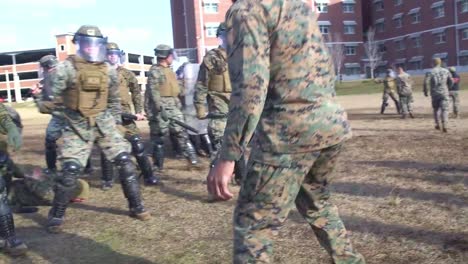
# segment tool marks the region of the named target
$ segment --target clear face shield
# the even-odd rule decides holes
[[[86,36],[78,36],[76,41],[77,49],[77,55],[89,62],[103,62],[106,60],[107,50],[106,51],[107,38],[92,37]]]
[[[221,33],[223,34],[219,34],[218,38],[219,46],[226,50],[227,50],[227,37],[226,32]]]
[[[126,57],[125,52],[124,52],[120,50],[108,50],[107,53],[107,61],[112,65],[121,65],[125,63],[126,59]]]

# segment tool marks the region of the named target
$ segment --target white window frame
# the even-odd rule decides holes
[[[216,38],[216,32],[218,28],[220,23],[206,23],[205,26],[205,31],[206,37],[209,37]]]
[[[344,34],[347,35],[352,35],[356,34],[356,25],[355,25],[347,24],[349,25],[344,25]],[[353,29],[351,30],[346,30],[348,29]]]
[[[203,2],[203,9],[204,13],[210,14],[214,14],[219,13],[219,1],[217,0],[206,0],[204,1]]]
[[[330,32],[330,25],[319,25],[319,28],[322,35],[328,35]]]
[[[395,24],[395,27],[398,28],[402,28],[403,20],[403,18],[402,17],[398,17],[398,18],[393,19]]]
[[[435,33],[434,35],[436,39],[435,40],[435,44],[442,44],[446,43],[447,39],[446,32],[444,31],[445,32]]]
[[[402,5],[403,1],[401,0],[394,0],[394,5],[397,6]]]
[[[384,4],[383,0],[382,1],[378,1],[374,2],[375,11],[383,11],[384,9]]]
[[[329,3],[321,1],[321,2],[316,1],[315,3],[317,12],[320,13],[328,13],[328,11]]]
[[[468,28],[466,28],[462,30],[462,38],[463,40],[467,40],[468,38]]]
[[[445,17],[445,4],[442,5],[438,6],[437,6],[433,8],[434,16],[435,19],[440,18]]]
[[[345,45],[345,55],[348,56],[352,56],[356,55],[356,46]]]
[[[421,22],[421,12],[419,11],[411,14],[412,24],[422,23]],[[414,19],[417,18],[417,20]]]
[[[399,39],[401,40],[395,40],[395,42],[396,50],[399,51],[405,50],[406,48],[404,41],[404,39]]]
[[[420,36],[416,36],[418,37],[413,37],[413,47],[416,48],[420,48],[422,45],[422,40]]]
[[[343,13],[355,13],[355,4],[351,3],[342,2],[342,7]]]
[[[460,9],[461,11],[459,12],[464,13],[468,12],[468,0],[462,0],[461,3]]]

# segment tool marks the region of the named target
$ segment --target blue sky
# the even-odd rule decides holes
[[[76,31],[82,24],[93,24],[99,26],[103,34],[109,37],[109,41],[117,42],[122,49],[128,52],[152,55],[154,47],[159,43],[173,44],[170,5],[170,0],[126,0],[120,1],[112,0],[1,0],[0,29],[0,52],[55,47],[55,35]]]

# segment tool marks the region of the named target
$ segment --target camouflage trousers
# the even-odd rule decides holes
[[[400,112],[399,110],[400,108],[399,101],[398,101],[396,93],[392,90],[386,91],[385,89],[383,93],[382,102],[381,113],[383,114],[385,110],[385,108],[389,105],[388,102],[389,98],[391,98],[394,102],[398,112]]]
[[[226,125],[227,118],[222,118],[224,119],[212,119],[209,121],[208,128],[208,133],[213,142],[214,146],[214,153],[212,153],[212,159],[214,159],[217,155],[218,150],[221,148],[224,132]]]
[[[96,126],[90,128],[90,138],[86,141],[70,127],[64,128],[62,151],[62,162],[65,162],[69,160],[73,160],[77,162],[82,166],[86,165],[89,156],[90,156],[95,141],[103,153],[109,160],[113,160],[118,155],[123,152],[130,153],[130,145],[121,134],[116,131],[115,125],[113,131],[102,131]]]
[[[432,99],[432,103],[434,119],[436,125],[439,126],[439,111],[440,113],[440,118],[442,122],[442,125],[445,126],[448,124],[449,101],[448,97],[444,96],[433,96]]]
[[[121,124],[123,125],[125,129],[125,133],[124,137],[127,138],[136,135],[140,135],[140,131],[137,126],[135,122],[133,121],[125,121]]]
[[[185,129],[170,120],[166,121],[163,120],[159,113],[156,117],[149,121],[150,132],[150,136],[153,143],[163,144],[163,140],[164,136],[168,136],[169,132],[175,136],[181,148],[185,148],[188,139],[188,135]],[[163,106],[168,118],[172,118],[181,122],[185,122],[184,116],[181,110],[181,104],[178,98],[162,98]]]
[[[60,116],[52,115],[52,117],[48,124],[47,128],[46,129],[46,140],[49,141],[54,141],[54,142],[61,138],[63,133],[63,130],[67,124],[65,118]]]
[[[344,225],[338,213],[338,209],[329,201],[330,193],[328,185],[331,173],[336,163],[342,145],[338,145],[311,153],[289,154],[279,154],[263,153],[257,149],[253,150],[250,157],[246,176],[242,180],[238,201],[234,214],[234,263],[273,263],[273,238],[278,232],[294,205],[312,228],[322,246],[326,249],[333,259],[334,263],[365,263],[364,257],[354,250]]]
[[[459,91],[450,91],[449,94],[450,98],[452,102],[453,108],[453,113],[456,115],[460,114],[459,113],[460,104]]]
[[[413,95],[405,96],[406,95],[401,95],[399,96],[400,100],[401,113],[404,115],[406,115],[413,112],[413,108],[412,105],[414,100],[413,99]]]

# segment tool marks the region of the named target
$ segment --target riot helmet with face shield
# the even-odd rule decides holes
[[[76,46],[77,51],[77,55],[83,59],[89,62],[105,62],[107,52],[106,51],[107,37],[105,38],[102,34],[98,27],[89,25],[81,26],[75,34],[72,41]]]

